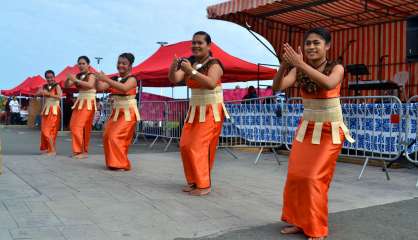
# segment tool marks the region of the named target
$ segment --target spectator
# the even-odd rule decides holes
[[[250,86],[248,89],[248,91],[246,95],[244,96],[243,101],[244,99],[243,103],[245,104],[246,103],[255,103],[255,100],[249,101],[247,100],[256,99],[258,98],[256,90],[254,86]]]
[[[20,120],[20,105],[16,98],[17,97],[13,97],[13,98],[9,103],[10,110],[11,114],[11,124],[19,124]]]
[[[9,104],[11,100],[12,99],[8,98],[6,99],[5,110],[6,113],[5,120],[6,118],[5,123],[6,125],[10,124],[10,106]]]
[[[6,114],[7,116],[6,110],[7,98],[2,96],[0,96],[0,122],[2,123],[6,123]]]
[[[20,119],[20,123],[22,124],[26,124],[28,120],[28,111],[27,106],[22,104],[22,107],[19,113]]]
[[[65,129],[69,129],[69,125],[72,113],[72,107],[74,103],[73,93],[68,93],[66,97],[64,98],[63,111],[63,125]]]

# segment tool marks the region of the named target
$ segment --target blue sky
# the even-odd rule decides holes
[[[121,1],[111,0],[18,0],[3,2],[0,11],[0,43],[2,47],[2,63],[0,67],[2,74],[0,78],[0,89],[6,89],[11,88],[18,84],[28,76],[42,74],[47,69],[52,69],[58,74],[65,66],[74,64],[78,56],[87,54],[93,61],[95,56],[104,57],[99,67],[96,62],[91,63],[94,67],[99,68],[107,73],[115,72],[115,63],[117,55],[127,51],[134,53],[136,57],[135,65],[145,59],[158,49],[157,41],[165,41],[171,43],[190,39],[193,33],[199,30],[203,30],[210,33],[214,42],[231,54],[255,63],[259,62],[264,63],[277,64],[277,60],[242,27],[228,22],[206,19],[206,7],[223,1],[221,0],[125,0]],[[171,89],[153,89],[147,88],[146,91],[171,95]],[[175,90],[175,97],[180,97],[184,95],[184,90]],[[224,87],[232,88],[235,84]]]

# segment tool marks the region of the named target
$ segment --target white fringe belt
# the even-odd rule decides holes
[[[354,143],[355,141],[351,136],[347,127],[343,122],[343,118],[342,111],[339,98],[333,98],[329,99],[303,99],[304,109],[301,126],[298,131],[296,137],[296,141],[303,142],[309,121],[314,121],[314,128],[312,138],[312,144],[320,144],[320,142],[323,124],[325,122],[330,122],[332,130],[332,140],[333,144],[341,144],[339,132],[340,127],[346,138],[350,143]]]
[[[192,96],[189,103],[189,107],[186,119],[188,119],[188,123],[193,123],[195,116],[197,106],[199,109],[199,122],[205,122],[206,111],[206,107],[211,104],[212,108],[212,112],[214,116],[215,122],[220,122],[221,120],[218,104],[221,104],[226,118],[230,118],[223,101],[223,93],[222,88],[219,86],[212,90],[204,89],[192,89]]]

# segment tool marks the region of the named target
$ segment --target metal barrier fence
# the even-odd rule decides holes
[[[404,113],[404,107],[401,102],[397,97],[389,96],[367,96],[363,97],[341,97],[341,102],[344,120],[352,135],[356,142],[352,144],[345,140],[341,154],[348,157],[364,159],[364,163],[358,179],[362,177],[365,169],[370,159],[381,160],[388,180],[390,179],[389,173],[386,166],[386,161],[392,161],[397,160],[402,153],[404,142],[404,131],[406,123],[405,119],[402,117]],[[303,112],[302,98],[290,98],[287,102],[285,110],[286,118],[286,146],[290,151],[296,129]]]
[[[181,130],[184,123],[184,119],[187,113],[188,105],[188,101],[184,100],[179,100],[177,101],[143,101],[140,106],[141,118],[141,122],[139,126],[139,133],[145,137],[154,137],[153,141],[150,145],[151,149],[159,139],[167,141],[164,151],[167,151],[173,140],[180,140]]]
[[[388,180],[390,179],[386,166],[386,162],[391,162],[398,159],[405,151],[407,159],[413,163],[418,164],[418,145],[415,140],[418,136],[417,122],[418,108],[418,103],[412,102],[418,99],[418,96],[411,98],[407,104],[402,104],[398,98],[393,96],[367,96],[363,97],[341,97],[342,110],[345,122],[356,142],[352,144],[345,141],[341,155],[353,158],[364,159],[363,167],[358,178],[362,177],[370,159],[381,160]],[[289,151],[303,110],[302,98],[291,98],[286,101],[277,100],[274,96],[240,101],[226,101],[225,106],[231,116],[231,120],[225,120],[219,142],[219,147],[226,150],[236,157],[231,150],[236,147],[255,148],[260,148],[254,163],[258,162],[265,148],[271,148],[275,154],[278,147],[285,146]],[[163,139],[166,143],[165,152],[172,142],[180,139],[181,131],[188,108],[188,103],[185,99],[177,101],[142,101],[140,109],[142,119],[139,125],[138,134],[149,137],[155,137],[150,147],[154,146],[158,139]],[[280,165],[279,159],[274,153],[276,160]]]
[[[407,124],[405,130],[405,155],[406,159],[416,166],[418,166],[418,145],[417,141],[418,135],[418,126],[417,122],[418,118],[418,96],[413,96],[407,101],[406,106],[406,122]],[[418,179],[415,187],[418,188]]]
[[[218,146],[225,149],[236,158],[236,156],[228,149],[236,147],[259,148],[259,151],[255,160],[254,164],[257,164],[265,148],[269,148],[273,151],[276,160],[280,165],[280,162],[277,156],[276,148],[281,147],[284,141],[283,128],[284,117],[282,113],[284,106],[284,101],[279,100],[275,97],[262,97],[264,98],[248,99],[240,101],[226,101],[225,106],[231,118],[228,120],[226,119],[224,123]]]

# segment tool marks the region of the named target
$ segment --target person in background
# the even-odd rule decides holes
[[[20,111],[19,113],[20,119],[20,123],[22,124],[26,124],[28,120],[28,108],[26,104],[22,106]]]
[[[47,83],[40,88],[36,94],[36,96],[43,96],[45,101],[43,108],[41,112],[42,119],[41,120],[41,138],[40,149],[42,153],[47,155],[52,156],[56,155],[56,139],[60,124],[61,111],[60,106],[60,100],[62,95],[62,91],[59,85],[55,81],[55,74],[52,70],[48,70],[45,72],[45,76]]]
[[[72,114],[72,107],[74,104],[74,98],[72,93],[68,93],[70,94],[67,94],[64,100],[63,107],[63,125],[65,129],[69,130],[69,126]]]
[[[0,123],[5,123],[6,121],[6,114],[7,116],[6,110],[7,98],[2,96],[0,96]]]
[[[254,86],[250,86],[247,91],[248,91],[246,95],[243,98],[243,103],[256,103],[254,102],[256,101],[251,99],[257,99],[258,97],[256,90]]]
[[[21,123],[20,122],[20,108],[21,108],[20,104],[15,96],[14,96],[12,100],[9,103],[10,110],[11,114],[11,123],[12,125]]]

